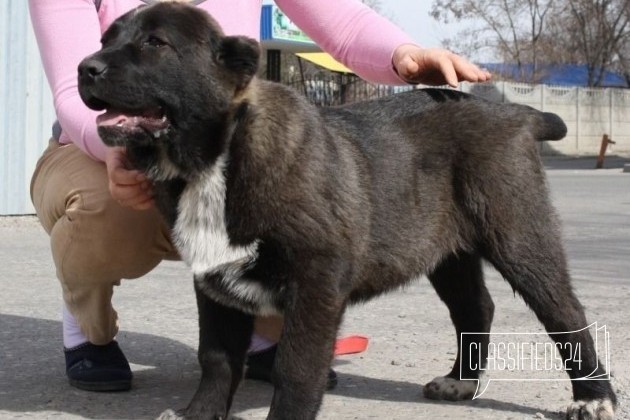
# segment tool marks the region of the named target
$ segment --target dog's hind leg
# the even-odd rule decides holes
[[[201,380],[193,399],[183,413],[183,418],[226,419],[231,405],[233,396],[242,378],[246,354],[253,330],[253,316],[224,306],[212,301],[195,287],[199,314],[199,340],[198,357],[201,368]]]
[[[572,290],[566,260],[553,210],[543,195],[532,195],[519,202],[519,194],[514,194],[509,207],[503,206],[494,214],[493,223],[487,233],[484,255],[497,269],[534,312],[556,344],[562,358],[566,362],[567,372],[572,381],[574,403],[569,406],[567,417],[573,419],[613,419],[616,398],[609,381],[602,378],[598,380],[578,380],[583,378],[605,374],[597,358],[594,342],[588,330],[588,325],[583,308]],[[580,360],[573,357],[578,348],[581,354]]]
[[[450,373],[443,377],[437,377],[423,387],[425,397],[433,399],[460,400],[472,398],[477,386],[477,379],[486,363],[489,337],[489,333],[494,311],[494,304],[484,283],[480,257],[473,254],[461,253],[447,258],[429,275],[429,279],[441,299],[447,306],[456,331],[458,347],[457,358]]]

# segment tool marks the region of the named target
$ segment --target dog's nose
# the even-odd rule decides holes
[[[99,59],[89,58],[84,60],[80,63],[78,71],[81,78],[95,79],[104,75],[107,70],[107,64]]]

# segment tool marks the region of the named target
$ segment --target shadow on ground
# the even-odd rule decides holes
[[[130,419],[153,418],[163,410],[172,406],[179,407],[185,406],[195,388],[199,376],[195,350],[176,341],[159,336],[126,332],[120,332],[118,339],[134,370],[134,389],[125,393],[94,393],[77,390],[68,385],[65,375],[65,365],[60,336],[61,322],[0,314],[0,407],[0,411],[21,412],[51,411],[77,415],[87,418],[104,419]]]
[[[20,414],[42,411],[52,411],[96,419],[137,419],[154,418],[166,408],[184,408],[195,391],[199,375],[195,349],[171,339],[153,335],[125,332],[119,333],[119,340],[134,369],[134,388],[128,393],[93,393],[76,390],[67,384],[64,371],[64,362],[59,333],[61,327],[60,322],[48,320],[0,314],[0,411]],[[431,401],[422,397],[419,384],[414,383],[379,379],[341,373],[339,385],[330,395],[353,399],[412,403],[436,405],[465,405],[533,416],[542,411],[517,404],[487,399],[456,403]],[[257,408],[266,408],[272,399],[272,386],[261,382],[245,381],[240,388],[232,410],[237,419],[240,412]],[[558,413],[542,412],[548,418],[554,418]],[[340,366],[345,362],[337,361],[336,366]]]

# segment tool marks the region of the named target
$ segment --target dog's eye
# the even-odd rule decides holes
[[[157,48],[162,47],[166,45],[166,42],[156,36],[152,35],[150,35],[143,43],[143,47],[144,47],[148,46]]]

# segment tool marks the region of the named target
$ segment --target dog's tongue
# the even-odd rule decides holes
[[[104,114],[98,115],[96,121],[98,126],[107,126],[126,125],[129,121],[130,118],[135,118],[124,114],[121,112],[113,110],[107,110]]]
[[[114,109],[110,109],[96,118],[97,125],[102,127],[109,126],[132,129],[133,128],[143,128],[152,131],[163,129],[169,126],[165,116],[158,111],[154,112],[148,112],[143,115],[130,115]]]

